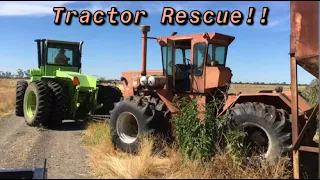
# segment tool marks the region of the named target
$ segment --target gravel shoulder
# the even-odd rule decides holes
[[[89,173],[88,158],[86,151],[82,145],[81,141],[83,136],[84,125],[80,123],[70,121],[64,122],[62,127],[58,130],[49,130],[27,126],[23,118],[12,116],[0,120],[0,169],[12,169],[29,168],[42,167],[45,159],[47,158],[48,178],[53,179],[61,178],[76,179],[87,179],[92,178]]]

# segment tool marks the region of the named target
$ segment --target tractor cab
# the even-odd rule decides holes
[[[198,34],[178,36],[173,35],[168,37],[163,37],[157,38],[157,41],[161,47],[163,69],[163,73],[167,80],[166,85],[166,89],[171,92],[191,92],[204,93],[214,88],[223,86],[231,80],[231,70],[227,67],[225,67],[227,55],[228,46],[234,39],[234,37],[216,33],[206,33],[202,34]]]
[[[37,43],[38,61],[38,66],[40,70],[42,76],[55,76],[56,70],[66,71],[77,72],[81,73],[81,58],[82,46],[83,42],[72,42],[52,40],[42,39],[38,39],[34,41]]]

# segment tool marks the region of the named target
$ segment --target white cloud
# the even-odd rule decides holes
[[[270,28],[274,27],[278,25],[283,21],[280,20],[277,20],[273,21],[267,24],[269,25],[266,26],[262,26],[262,28]]]
[[[289,23],[290,19],[290,15],[288,15],[284,17],[279,19],[273,20],[269,21],[267,25],[265,26],[260,25],[261,28],[264,29],[269,29],[273,28],[272,29],[280,31],[287,30],[286,26],[290,27],[289,26],[290,22]]]
[[[77,1],[53,1],[49,2],[43,1],[44,2],[38,1],[32,1],[28,2],[18,1],[8,1],[4,2],[0,2],[0,16],[23,16],[27,15],[28,16],[33,15],[31,16],[37,15],[35,16],[53,14],[53,7],[58,6],[64,6],[71,3],[75,3]]]
[[[274,10],[279,11],[289,11],[290,9],[290,2],[288,1],[265,1],[267,2],[267,6],[265,7],[269,7],[270,11]]]
[[[277,12],[286,11],[290,10],[290,2],[286,1],[250,1],[242,2],[241,3],[242,7],[244,7],[247,11],[249,7],[258,7],[262,9],[262,7],[268,7],[270,11]]]
[[[176,2],[172,1],[174,2],[145,2],[142,7],[143,8],[148,12],[151,13],[162,13],[164,7],[170,7],[176,10],[176,11],[183,10],[189,12],[193,10],[203,11],[206,10],[214,10],[211,8],[208,7],[214,7],[214,9],[221,9],[221,7],[219,7],[219,3],[215,2],[209,2],[201,1],[197,2],[193,1],[193,2],[188,1],[181,3],[183,2]]]
[[[255,1],[257,2],[248,2],[239,9],[244,13],[245,19],[248,15],[249,6],[250,7],[255,7],[256,11],[254,16],[255,22],[254,26],[261,29],[266,29],[275,31],[280,32],[278,31],[283,31],[288,29],[289,20],[290,16],[289,11],[290,13],[290,2],[282,2],[284,1],[277,2],[269,1],[259,2]],[[268,19],[268,24],[266,25],[261,25],[260,22],[262,15],[263,7],[267,7],[269,8]]]
[[[109,11],[110,11],[111,7],[115,7],[119,10],[117,11],[122,11],[129,7],[131,3],[129,2],[125,2],[109,1],[93,1],[95,2],[90,2],[91,5],[88,7],[83,9],[89,10],[90,12],[94,12],[98,10]]]
[[[212,9],[208,7],[215,7],[215,9],[220,8],[218,7],[219,3],[211,2],[182,2],[184,3],[178,2],[173,2],[175,1],[169,2],[160,1],[156,2],[139,2],[117,1],[108,1],[100,2],[94,1],[96,2],[91,2],[91,6],[87,8],[93,11],[100,10],[106,10],[104,11],[110,10],[111,7],[116,7],[120,11],[127,9],[134,10],[145,10],[149,13],[162,13],[164,7],[171,7],[175,9],[176,11],[183,10],[189,12],[193,10],[197,10],[201,11],[209,9]]]

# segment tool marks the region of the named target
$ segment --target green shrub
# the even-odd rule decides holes
[[[244,156],[245,158],[247,148],[245,146],[243,142],[244,142],[245,134],[246,136],[245,132],[233,131],[230,130],[226,132],[226,138],[225,136],[226,144],[226,151],[229,156],[236,162],[241,162]]]
[[[317,79],[315,79],[302,91],[298,93],[307,100],[311,105],[315,106],[317,104],[319,96],[319,80]],[[319,129],[319,119],[320,119],[319,115],[319,111],[317,109],[317,125]]]
[[[304,97],[307,101],[313,105],[316,105],[318,101],[319,91],[319,81],[318,79],[314,79],[305,89],[300,92],[300,95]]]
[[[206,110],[203,112],[204,116],[203,122],[201,122],[198,116],[198,108],[197,99],[191,99],[181,98],[177,103],[181,110],[180,113],[173,115],[174,131],[175,139],[177,144],[181,151],[187,155],[191,159],[196,159],[204,161],[209,159],[217,152],[226,150],[231,157],[235,157],[234,160],[238,160],[242,154],[242,148],[244,134],[240,132],[230,131],[226,124],[226,115],[218,119],[214,116],[214,111],[213,107],[216,107],[214,102],[206,105]]]

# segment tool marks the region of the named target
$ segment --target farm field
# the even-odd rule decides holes
[[[277,87],[279,86],[283,87],[283,91],[290,90],[290,86],[288,85],[283,85],[285,86],[279,85],[264,85],[256,84],[258,85],[250,84],[232,84],[230,87],[229,92],[232,93],[240,92],[245,93],[257,93],[261,90],[273,90]],[[306,87],[304,86],[299,86],[298,89],[300,90],[302,90]]]
[[[13,112],[13,110],[15,102],[15,88],[17,79],[0,79],[0,117],[8,115]],[[256,93],[260,91],[258,90],[273,90],[278,86],[274,85],[262,85],[242,84],[232,84],[230,87],[229,92],[232,93],[240,92],[245,93]],[[283,90],[288,90],[291,88],[287,85],[283,86]],[[117,86],[122,90],[122,84],[118,84]],[[298,88],[301,90],[305,88],[305,86],[302,86]]]
[[[48,156],[52,157],[48,159],[49,167],[49,176],[55,178],[85,178],[89,177],[100,178],[267,178],[289,178],[292,172],[286,168],[289,162],[288,158],[281,159],[279,163],[275,165],[271,165],[261,162],[256,162],[244,167],[233,163],[232,159],[223,151],[213,157],[211,161],[202,165],[200,162],[187,160],[177,149],[168,149],[167,157],[162,157],[160,154],[152,155],[151,150],[153,140],[145,140],[141,153],[136,156],[125,154],[114,150],[109,136],[109,128],[103,123],[89,123],[85,127],[79,126],[77,130],[68,131],[68,127],[62,131],[45,131],[45,136],[49,137],[53,150],[41,155],[43,158]],[[14,113],[16,79],[0,79],[0,118],[4,121],[11,118],[9,116]],[[230,88],[230,92],[255,93],[261,90],[272,90],[278,86],[269,85],[233,84]],[[53,146],[60,141],[69,144],[70,148],[75,148],[78,154],[74,155],[70,151],[59,154],[55,151]],[[62,159],[66,157],[76,164],[88,163],[88,167],[83,165],[75,167],[67,171],[63,171],[69,164],[64,162],[60,167],[55,165],[60,157]],[[22,118],[13,120],[19,122],[19,126],[17,134],[28,131],[36,134],[40,137],[44,135],[30,127],[25,126]],[[26,151],[30,153],[28,148],[37,149],[37,148],[27,146],[18,148],[26,154],[27,160],[30,160],[30,156]],[[32,141],[31,144],[35,143],[37,147],[41,147],[44,142],[38,139],[36,143],[28,134],[28,141]],[[6,168],[21,165],[29,165],[25,161],[24,163],[10,164],[1,168]],[[283,86],[283,90],[289,90],[289,86]],[[36,164],[40,163],[35,161],[41,158],[31,160]],[[11,124],[7,120],[3,125]],[[121,89],[122,85],[116,85]],[[14,141],[14,139],[9,139],[8,141]],[[26,140],[27,137],[20,137]],[[306,88],[302,86],[298,89]],[[19,162],[24,161],[20,159]]]
[[[13,112],[14,107],[15,103],[15,95],[16,81],[18,80],[6,79],[0,79],[0,117],[8,115]]]

